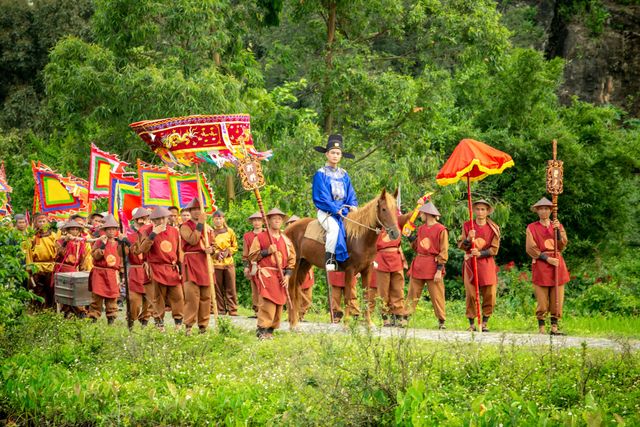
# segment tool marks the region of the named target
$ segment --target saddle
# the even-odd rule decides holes
[[[315,219],[308,223],[305,232],[304,237],[315,241],[321,244],[325,244],[326,235],[326,231],[322,227],[317,219]]]

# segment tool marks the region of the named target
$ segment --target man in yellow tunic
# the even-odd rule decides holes
[[[38,305],[42,308],[54,308],[54,291],[52,279],[57,249],[56,244],[57,234],[52,232],[46,215],[40,212],[34,216],[35,234],[31,240],[30,248],[27,252],[27,269],[30,275],[30,281],[35,294],[43,298],[44,302]]]
[[[215,288],[217,305],[219,314],[227,314],[231,316],[237,316],[237,294],[236,287],[235,266],[233,256],[238,250],[238,244],[236,234],[226,223],[224,214],[221,210],[217,210],[213,215],[214,235],[213,248],[214,246],[213,263],[215,271]]]

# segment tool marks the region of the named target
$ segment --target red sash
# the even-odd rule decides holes
[[[84,260],[86,248],[86,241],[68,241],[64,247],[64,254],[56,259],[56,265],[55,272],[63,272],[78,271],[80,266]],[[62,246],[64,240],[61,239],[57,242]]]
[[[497,284],[497,268],[493,256],[483,258],[477,257],[477,262],[478,282],[479,286],[488,286]],[[476,233],[476,248],[480,251],[490,249],[492,240],[497,234],[488,222],[482,226],[475,223],[474,226]],[[464,263],[465,272],[468,276],[472,284],[473,282],[473,270],[472,259],[468,258]],[[470,221],[466,221],[464,225],[465,234],[468,235],[470,230]],[[471,254],[470,250],[465,253]]]
[[[552,224],[546,227],[542,225],[538,220],[536,222],[529,224],[527,228],[531,233],[538,249],[543,253],[550,257],[554,257],[554,230]],[[537,259],[532,259],[532,281],[535,285],[542,286],[555,286],[554,271],[556,268],[547,262]],[[559,264],[557,268],[558,272],[558,284],[562,285],[566,283],[570,280],[570,276],[564,260],[562,254],[558,251]]]
[[[416,256],[413,261],[408,275],[417,279],[426,280],[432,280],[437,270],[437,263],[436,258],[440,251],[440,236],[447,228],[438,222],[431,226],[424,224],[417,229],[416,245]],[[443,269],[443,275],[446,273]]]

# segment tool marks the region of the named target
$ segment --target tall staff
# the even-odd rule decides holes
[[[123,265],[124,278],[125,290],[126,314],[127,318],[127,325],[130,331],[133,327],[134,321],[132,317],[130,302],[129,284],[128,277],[128,258],[126,252],[126,244],[124,239],[126,236],[126,229],[123,225],[122,218],[122,210],[118,216],[119,228],[121,233],[120,238],[118,242],[120,246]]]
[[[210,246],[209,235],[206,222],[206,214],[204,208],[204,203],[199,168],[199,164],[197,161],[195,165],[197,188],[197,194],[200,207],[200,214],[205,220],[205,225],[203,230],[204,236],[204,244],[206,249]],[[213,261],[210,254],[206,254],[208,279],[211,287],[211,294],[213,307],[214,321],[217,326],[218,320],[218,312],[216,294],[215,290]]]
[[[553,159],[548,161],[547,170],[547,191],[552,197],[552,217],[554,224],[556,223],[558,210],[558,195],[562,194],[563,190],[563,161],[557,159],[557,142],[554,138],[552,142],[552,147]],[[559,304],[558,297],[559,276],[558,272],[559,264],[554,267],[554,285],[556,313],[558,313]],[[559,228],[554,227],[554,258],[558,259],[558,240]]]

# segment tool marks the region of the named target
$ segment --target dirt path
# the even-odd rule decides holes
[[[635,351],[640,350],[640,340],[621,338],[614,339],[591,337],[557,336],[517,333],[476,333],[446,330],[444,331],[423,329],[375,328],[372,332],[374,336],[387,337],[396,337],[401,336],[428,341],[435,341],[447,343],[473,342],[481,344],[496,345],[502,343],[508,345],[515,344],[521,346],[546,346],[550,344],[562,348],[579,348],[585,343],[588,348],[608,348],[618,351],[629,349]],[[342,325],[305,322],[298,325],[297,332],[305,333],[347,334],[351,332]],[[246,330],[256,330],[256,320],[244,317],[231,317],[232,324]],[[288,322],[283,322],[279,331],[290,332]],[[366,332],[367,328],[361,327],[361,332]]]

